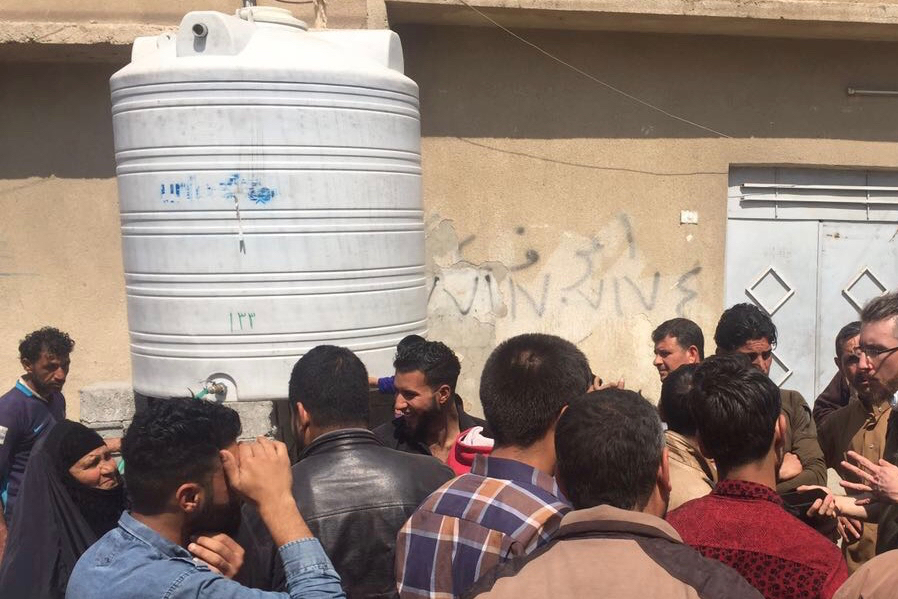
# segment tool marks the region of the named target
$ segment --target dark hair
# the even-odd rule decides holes
[[[160,512],[180,485],[190,482],[206,484],[220,465],[219,451],[235,442],[241,431],[240,418],[234,410],[211,401],[190,399],[157,399],[150,402],[146,408],[137,412],[122,441],[122,456],[126,464],[125,483],[134,508],[137,512],[150,515]]]
[[[701,328],[694,322],[688,319],[682,318],[674,318],[664,322],[655,329],[652,333],[652,342],[657,343],[669,336],[675,338],[678,345],[685,350],[694,345],[698,350],[700,359],[704,360],[704,337]]]
[[[740,353],[711,357],[697,366],[693,381],[693,390],[689,400],[689,405],[702,446],[711,458],[716,460],[721,477],[734,468],[760,460],[768,453],[773,439],[775,426],[781,412],[781,398],[779,389],[765,374],[751,367],[749,359]]]
[[[696,436],[696,425],[689,408],[689,397],[692,391],[694,375],[698,364],[688,364],[671,371],[662,383],[662,387],[658,407],[661,418],[666,423],[671,431],[687,436]]]
[[[331,427],[355,425],[368,426],[369,412],[368,376],[365,367],[359,358],[349,349],[330,345],[318,345],[302,356],[294,366],[289,383],[289,400],[292,408],[299,401],[309,413],[315,425],[322,427]]]
[[[427,342],[424,338],[416,334],[406,335],[403,339],[401,339],[397,345],[397,350],[401,350],[416,344]]]
[[[60,358],[68,356],[73,350],[75,343],[68,334],[53,327],[47,326],[32,332],[27,335],[20,341],[19,348],[20,359],[24,359],[33,363],[38,361],[43,350]]]
[[[854,321],[844,326],[838,333],[835,340],[836,357],[841,359],[843,352],[843,346],[845,342],[859,335],[861,327],[861,321]]]
[[[654,489],[665,443],[661,422],[654,407],[636,392],[613,388],[593,392],[573,399],[558,421],[555,438],[557,461],[557,474],[567,496],[576,510],[604,504],[627,510],[644,508]]]
[[[862,323],[868,323],[881,321],[898,316],[898,291],[893,291],[870,300],[864,307],[861,313],[861,319]],[[894,322],[895,336],[898,337],[898,321]]]
[[[572,399],[584,393],[592,382],[591,373],[587,358],[573,343],[553,335],[531,333],[510,338],[499,345],[487,359],[481,376],[480,397],[485,417],[491,428],[496,446],[509,446],[528,447],[544,435],[556,420],[562,407]]]
[[[407,373],[415,371],[420,371],[424,374],[426,382],[432,389],[436,389],[445,384],[454,392],[460,371],[460,363],[454,352],[446,345],[437,341],[423,341],[416,343],[400,344],[397,348],[397,353],[394,360],[394,369],[400,373]]]
[[[766,338],[773,347],[777,344],[777,330],[770,316],[752,304],[739,303],[724,311],[717,325],[714,337],[718,351],[730,352],[735,350],[752,340]]]

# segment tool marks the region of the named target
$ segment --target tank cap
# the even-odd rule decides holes
[[[295,28],[305,31],[308,30],[308,25],[303,21],[294,17],[290,11],[282,8],[265,6],[251,6],[238,9],[235,13],[237,17],[250,22],[266,23]]]

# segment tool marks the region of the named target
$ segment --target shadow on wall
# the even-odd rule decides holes
[[[124,65],[96,63],[87,64],[19,63],[0,63],[0,76],[3,80],[0,90],[0,129],[3,133],[3,141],[0,145],[0,179],[19,179],[31,177],[86,178],[109,178],[115,175],[111,112],[108,82],[110,76]]]
[[[898,98],[848,97],[848,86],[882,89],[896,89],[894,72],[898,72],[898,43],[593,32],[522,30],[515,32],[593,76],[672,113],[734,137],[819,138],[882,141],[894,141],[898,111]],[[715,137],[711,133],[670,118],[619,95],[556,62],[495,27],[467,28],[424,26],[398,26],[403,44],[407,74],[420,84],[423,136],[443,136],[548,139],[583,138],[690,138]]]

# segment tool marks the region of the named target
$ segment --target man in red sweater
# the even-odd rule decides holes
[[[668,520],[687,543],[707,557],[716,559],[732,567],[768,599],[830,598],[847,578],[847,567],[838,548],[822,535],[787,512],[776,492],[776,475],[782,455],[785,419],[782,414],[779,389],[767,376],[752,367],[742,355],[728,355],[709,358],[699,366],[695,374],[690,409],[694,416],[702,453],[716,461],[720,481],[710,495],[688,502],[668,515]]]

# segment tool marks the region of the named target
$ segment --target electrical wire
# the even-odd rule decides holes
[[[723,138],[731,138],[731,136],[701,124],[677,115],[626,92],[600,79],[565,61],[532,42],[512,31],[465,0],[457,0],[462,4],[514,38],[536,50],[552,60],[564,66],[619,95],[675,120],[714,134]]]

